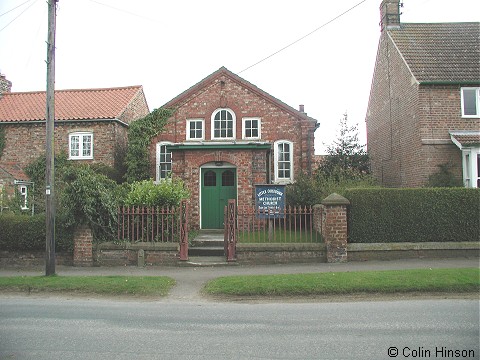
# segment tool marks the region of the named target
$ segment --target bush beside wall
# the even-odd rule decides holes
[[[0,249],[6,251],[24,251],[45,250],[46,246],[46,219],[44,214],[31,216],[10,214],[0,214]],[[56,225],[55,234],[57,251],[62,251],[73,252],[73,231],[69,228],[65,227],[61,218],[56,218]]]
[[[346,191],[345,196],[350,202],[348,213],[349,243],[422,242],[447,242],[480,241],[480,189],[452,188],[420,188],[418,189],[351,189]]]

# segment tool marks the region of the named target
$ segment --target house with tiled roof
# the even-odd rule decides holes
[[[447,165],[453,176],[462,180],[466,187],[480,187],[480,23],[401,23],[400,0],[382,0],[380,8],[381,32],[366,118],[368,151],[371,159],[372,172],[382,185],[392,187],[421,187],[427,183],[429,176],[439,171],[440,166]]]
[[[113,167],[117,166],[118,156],[125,148],[127,140],[127,128],[131,122],[148,114],[149,110],[142,86],[127,86],[127,87],[92,89],[55,90],[55,121],[54,140],[56,153],[66,153],[71,162],[100,163]],[[0,149],[0,180],[4,185],[13,181],[19,181],[17,172],[12,173],[12,169],[23,169],[34,160],[45,153],[46,135],[46,91],[22,92],[11,92],[11,83],[2,76],[0,80],[2,92],[0,96],[0,136],[3,140],[3,145]]]
[[[190,203],[190,221],[193,228],[208,229],[223,228],[223,211],[228,199],[236,199],[239,206],[255,206],[255,186],[262,184],[287,184],[293,182],[301,171],[310,172],[314,164],[314,133],[318,125],[317,121],[306,114],[302,104],[298,110],[288,105],[227,69],[222,67],[168,102],[163,106],[174,111],[163,132],[154,139],[151,145],[151,159],[156,159],[156,163],[152,165],[152,176],[159,182],[171,176],[183,179],[191,194]]]

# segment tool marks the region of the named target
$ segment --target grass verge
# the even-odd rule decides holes
[[[35,293],[43,292],[87,294],[108,295],[150,296],[165,296],[175,283],[174,279],[167,277],[162,277],[146,276],[144,277],[130,276],[28,276],[18,276],[14,277],[0,277],[0,290],[5,291]]]
[[[212,295],[237,296],[298,296],[379,293],[389,294],[396,293],[433,292],[465,293],[480,292],[479,268],[462,268],[460,269],[430,269],[383,271],[312,273],[302,274],[270,275],[232,276],[217,278],[207,283],[204,288],[204,293]]]

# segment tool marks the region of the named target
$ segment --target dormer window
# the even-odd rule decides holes
[[[212,139],[223,139],[221,140],[230,139],[235,139],[235,134],[234,130],[235,128],[236,118],[234,112],[229,109],[218,109],[212,113]]]
[[[466,117],[479,118],[480,116],[480,88],[470,87],[466,88],[461,88],[461,99],[462,117]]]

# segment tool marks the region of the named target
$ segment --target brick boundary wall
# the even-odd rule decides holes
[[[333,193],[323,200],[320,206],[322,207],[322,211],[316,213],[314,219],[315,229],[321,228],[321,233],[326,246],[327,256],[327,263],[348,262],[347,241],[348,236],[347,221],[347,207],[350,203],[349,200],[340,195]],[[321,223],[319,220],[321,215]]]
[[[74,243],[73,266],[93,266],[93,237],[92,230],[86,225],[82,225],[75,226],[74,235]]]

